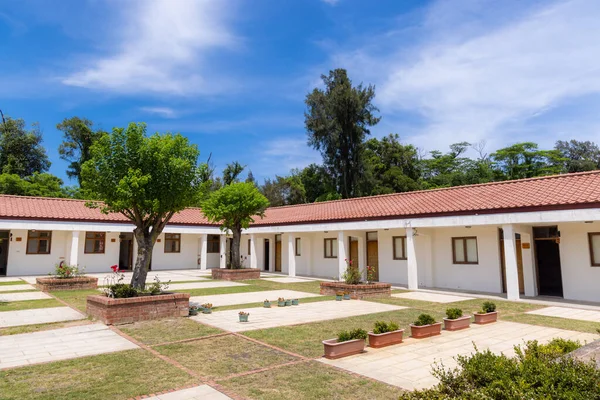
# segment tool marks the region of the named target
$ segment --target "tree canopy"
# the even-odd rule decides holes
[[[68,177],[77,179],[78,184],[81,185],[81,167],[90,157],[90,148],[95,141],[102,136],[103,132],[99,130],[93,131],[93,122],[85,118],[76,117],[66,118],[60,123],[56,125],[57,129],[63,132],[63,140],[58,149],[60,158],[70,162],[67,168],[66,173]]]
[[[42,145],[42,135],[40,127],[38,123],[32,124],[31,129],[27,129],[24,119],[14,119],[6,117],[5,122],[0,124],[0,172],[10,174],[15,174],[22,178],[38,173],[44,172],[48,170],[51,164],[46,153],[45,149]]]

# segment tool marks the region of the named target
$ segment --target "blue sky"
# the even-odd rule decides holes
[[[55,0],[0,0],[0,108],[9,116],[40,122],[52,164],[51,172],[65,179],[65,165],[56,152],[62,136],[54,127],[64,118],[74,116],[87,117],[106,130],[135,121],[148,122],[149,132],[181,132],[200,147],[202,160],[210,154],[218,169],[234,159],[246,165],[259,180],[319,161],[321,156],[306,146],[303,118],[305,94],[320,83],[319,75],[337,67],[346,68],[354,82],[375,83],[382,122],[371,131],[377,137],[397,132],[404,142],[416,144],[424,151],[444,150],[455,141],[486,142],[487,152],[518,141],[531,140],[550,148],[557,139],[600,140],[600,2],[593,0],[552,1],[484,0],[421,1],[375,0]]]

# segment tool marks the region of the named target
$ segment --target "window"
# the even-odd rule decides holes
[[[406,236],[395,236],[391,239],[393,239],[393,259],[396,260],[405,260],[407,259],[406,250]]]
[[[453,264],[478,264],[478,260],[477,241],[476,237],[459,237],[457,238],[452,238],[453,254]]]
[[[295,238],[295,256],[301,256],[301,238]]]
[[[84,253],[89,254],[103,254],[105,251],[105,232],[86,232],[85,238],[85,242]]]
[[[594,233],[588,233],[589,246],[591,265],[595,267],[600,266],[600,233],[596,232]]]
[[[328,238],[324,239],[324,258],[337,258],[337,239],[331,238]]]
[[[248,239],[248,246],[247,255],[251,255],[251,239]]]
[[[164,252],[167,253],[179,253],[180,251],[181,239],[181,234],[166,233],[165,236]]]
[[[28,231],[28,235],[26,253],[29,254],[50,254],[51,250],[51,231]]]
[[[208,235],[207,240],[207,252],[210,253],[220,253],[220,236],[218,235]]]

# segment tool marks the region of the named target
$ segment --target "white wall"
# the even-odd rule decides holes
[[[79,232],[78,253],[78,265],[81,267],[85,267],[85,272],[90,273],[107,273],[111,271],[109,267],[119,263],[119,253],[120,249],[119,232],[106,232],[105,248],[105,252],[98,254],[85,254],[85,238],[86,232]],[[71,232],[67,232],[67,238],[70,243],[72,236]],[[59,233],[57,230],[52,235]],[[111,242],[111,239],[115,239],[115,242]]]
[[[379,281],[403,285],[407,285],[407,260],[393,260],[393,236],[406,236],[406,229],[390,229],[388,230],[379,230],[378,233]]]
[[[44,275],[54,271],[55,265],[59,263],[65,259],[67,247],[67,236],[70,242],[71,232],[61,231],[56,231],[52,233],[51,254],[26,254],[27,238],[28,230],[11,230],[12,238],[9,244],[9,250],[7,272],[7,276],[32,275]],[[21,237],[21,241],[16,240]]]
[[[192,234],[181,234],[180,253],[164,253],[165,239],[165,235],[163,232],[159,237],[162,241],[155,244],[152,255],[152,270],[194,269],[200,268],[198,261],[200,254],[200,250],[199,245],[200,235]]]

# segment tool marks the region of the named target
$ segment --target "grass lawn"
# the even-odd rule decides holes
[[[585,321],[537,315],[533,314],[516,314],[502,317],[502,320],[508,321],[556,328],[560,329],[571,330],[596,334],[600,333],[600,322]]]
[[[11,327],[3,328],[0,329],[0,336],[14,335],[16,334],[29,333],[48,330],[55,329],[64,328],[74,326],[84,325],[92,323],[90,320],[84,320],[71,321],[41,324],[27,325]]]
[[[191,342],[161,346],[157,346],[153,349],[175,360],[204,377],[213,378],[222,378],[234,374],[262,368],[297,360],[297,358],[236,336],[230,335]]]
[[[144,321],[131,324],[118,326],[118,329],[133,337],[143,343],[149,345],[153,345],[187,339],[203,337],[223,332],[221,330],[201,324],[187,318],[174,318],[172,319],[164,319],[152,321]]]
[[[16,311],[21,310],[43,308],[56,307],[60,307],[65,306],[55,299],[51,298],[50,299],[28,300],[24,301],[4,302],[0,302],[0,312],[9,311]]]
[[[93,290],[78,290],[56,291],[52,292],[52,296],[53,295],[60,299],[64,301],[73,307],[85,313],[86,309],[86,304],[87,296],[92,295],[98,295],[103,293],[99,291],[91,289]]]
[[[311,362],[282,367],[276,369],[217,382],[221,385],[247,398],[266,400],[300,400],[345,399],[362,400],[381,399],[397,399],[402,390],[364,378],[358,378],[352,375],[314,361]]]
[[[20,400],[24,399],[47,400],[64,400],[83,399],[88,400],[123,399],[166,390],[194,383],[195,379],[186,373],[143,350],[126,351],[32,366],[22,367],[0,372],[0,398],[4,400]]]
[[[28,284],[27,283],[27,282],[20,280],[18,281],[12,281],[4,282],[0,282],[0,286],[20,285]]]

